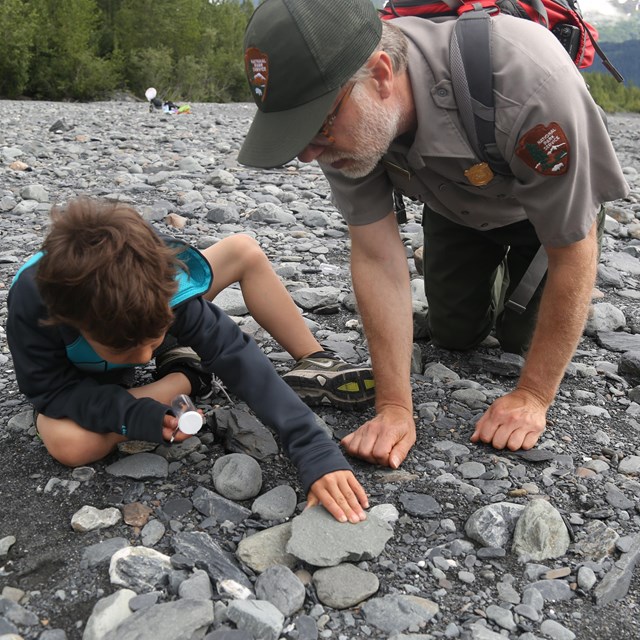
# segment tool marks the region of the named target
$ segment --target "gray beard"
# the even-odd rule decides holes
[[[357,83],[353,90],[351,98],[354,102],[356,109],[356,124],[351,130],[351,135],[353,151],[349,152],[339,151],[334,151],[330,148],[323,153],[317,161],[321,166],[328,167],[333,163],[343,159],[350,159],[349,165],[338,170],[345,176],[352,179],[362,178],[370,174],[378,164],[397,135],[401,116],[400,108],[396,106],[377,108],[370,102],[363,86]]]

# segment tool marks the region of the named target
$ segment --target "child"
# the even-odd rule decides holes
[[[204,297],[212,298],[220,288],[212,285],[211,266],[203,254],[179,241],[162,239],[131,207],[82,199],[52,210],[52,226],[41,250],[19,270],[9,291],[7,335],[19,387],[38,411],[36,426],[49,453],[64,465],[79,466],[102,458],[127,438],[161,442],[170,440],[178,423],[168,405],[176,394],[204,395],[213,372],[234,393],[242,397],[262,421],[276,430],[287,453],[297,468],[310,505],[321,503],[337,520],[356,522],[364,519],[368,499],[336,444],[316,425],[313,414],[280,377],[252,339],[245,335],[229,317]],[[178,346],[157,353],[158,379],[142,387],[126,389],[121,384],[134,365],[147,363],[160,347],[172,342]],[[224,261],[224,251],[210,249],[214,262]],[[176,442],[189,436],[178,432]],[[235,278],[237,274],[227,273],[226,280]],[[317,343],[304,348],[315,350]]]

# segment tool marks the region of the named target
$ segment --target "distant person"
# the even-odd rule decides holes
[[[393,211],[393,188],[424,203],[424,272],[430,334],[434,344],[457,351],[475,348],[494,330],[504,350],[525,355],[525,363],[515,389],[496,400],[478,422],[470,439],[513,450],[533,448],[545,428],[547,413],[580,338],[591,299],[598,257],[598,233],[604,222],[602,203],[624,197],[629,191],[601,116],[572,60],[551,32],[532,22],[501,14],[490,19],[496,147],[510,171],[498,176],[472,151],[452,85],[450,45],[455,19],[435,21],[413,17],[381,22],[370,0],[265,0],[255,11],[245,33],[245,67],[258,109],[238,158],[242,164],[266,168],[282,165],[296,157],[302,162],[318,161],[330,184],[334,201],[350,228],[352,279],[370,350],[375,378],[377,416],[341,441],[350,455],[397,468],[416,440],[409,372],[413,340],[411,298],[406,255]],[[511,298],[542,245],[548,257],[548,269],[527,304],[516,304]]]
[[[177,419],[170,412],[170,402],[177,394],[208,395],[214,373],[232,392],[243,398],[258,417],[278,433],[284,450],[296,466],[310,505],[321,503],[339,520],[361,521],[367,497],[336,444],[318,427],[313,413],[278,375],[262,351],[226,314],[209,301],[225,284],[239,279],[248,304],[292,353],[314,364],[313,351],[321,350],[317,357],[330,368],[340,363],[359,376],[367,369],[356,370],[320,348],[256,243],[242,235],[221,243],[202,253],[177,240],[163,239],[129,206],[82,199],[52,210],[52,225],[41,250],[20,269],[9,291],[7,335],[19,387],[37,411],[36,428],[49,453],[61,463],[72,467],[100,460],[124,440],[181,441],[190,436],[176,431]],[[143,386],[132,386],[134,367],[148,362],[156,355],[157,379]],[[211,264],[219,265],[220,281],[212,283]],[[233,255],[233,250],[242,251],[242,258]]]

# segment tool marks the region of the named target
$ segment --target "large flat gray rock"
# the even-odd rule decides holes
[[[292,521],[291,536],[287,545],[287,552],[312,565],[325,567],[338,565],[343,562],[354,562],[376,558],[383,550],[386,543],[393,535],[393,530],[389,524],[373,515],[369,514],[366,520],[356,524],[338,522],[321,506],[308,509]]]

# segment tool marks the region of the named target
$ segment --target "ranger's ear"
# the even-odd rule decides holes
[[[394,76],[393,67],[391,59],[387,53],[383,51],[378,51],[372,55],[368,65],[378,93],[382,99],[388,98],[391,94]]]

